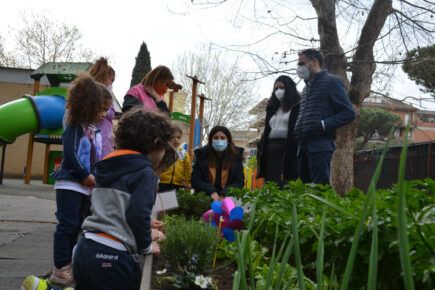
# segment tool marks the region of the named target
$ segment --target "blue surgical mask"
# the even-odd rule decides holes
[[[212,145],[213,149],[219,152],[221,152],[225,151],[228,145],[228,141],[226,140],[212,140]]]

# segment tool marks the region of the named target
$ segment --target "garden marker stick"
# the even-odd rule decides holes
[[[218,236],[220,236],[221,231],[221,227],[223,220],[224,220],[222,216],[221,216],[219,221],[218,232]],[[217,254],[217,247],[216,247],[214,256],[213,260],[213,264],[212,268],[213,270],[215,269]]]

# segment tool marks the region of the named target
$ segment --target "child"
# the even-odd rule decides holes
[[[191,164],[190,157],[186,150],[182,146],[181,148],[182,129],[178,127],[173,128],[175,132],[171,142],[172,146],[177,150],[178,158],[177,162],[167,169],[160,175],[159,192],[169,191],[174,189],[178,189],[182,187],[186,188],[190,188],[190,183],[192,167]]]
[[[141,271],[136,259],[137,254],[159,254],[160,248],[151,235],[151,214],[155,199],[157,183],[157,177],[154,172],[160,166],[168,166],[161,164],[165,149],[173,134],[173,129],[168,118],[157,113],[146,112],[141,108],[135,108],[124,115],[120,121],[115,134],[116,149],[96,165],[96,186],[92,194],[92,215],[85,220],[82,227],[84,233],[79,240],[73,259],[74,276],[76,281],[76,289],[140,289]]]
[[[112,85],[115,79],[115,72],[113,68],[109,65],[107,59],[101,56],[91,67],[89,71],[90,75],[94,78],[94,80],[104,85],[112,95],[112,98],[114,98],[112,91]],[[115,117],[115,110],[113,104],[109,108],[105,117],[98,123],[98,127],[101,131],[102,143],[102,157],[113,151],[113,120]]]
[[[61,167],[54,175],[56,182],[55,186],[57,210],[56,215],[58,222],[54,236],[54,268],[50,278],[52,282],[64,285],[70,284],[73,280],[71,261],[72,257],[72,250],[76,243],[83,220],[88,215],[90,207],[90,193],[95,184],[95,179],[93,173],[94,165],[101,157],[101,137],[95,124],[103,119],[112,101],[110,94],[103,85],[96,82],[87,74],[82,74],[76,78],[70,89],[67,102],[68,114],[66,121],[66,127],[62,136],[63,148],[63,158]]]

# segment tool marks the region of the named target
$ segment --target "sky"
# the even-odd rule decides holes
[[[23,0],[13,0],[2,6],[2,15],[0,19],[0,34],[6,41],[6,46],[12,47],[11,28],[18,27],[22,23],[20,12],[46,13],[58,21],[77,26],[82,34],[82,42],[84,46],[94,51],[97,56],[106,56],[116,71],[116,80],[113,86],[115,94],[120,101],[129,87],[133,66],[141,43],[145,40],[151,55],[151,63],[153,67],[161,64],[171,67],[179,55],[188,50],[193,50],[201,44],[212,42],[220,46],[244,43],[250,43],[257,40],[262,33],[261,28],[249,26],[249,21],[237,16],[238,7],[230,6],[217,7],[212,9],[201,9],[190,6],[190,0],[163,0],[153,1],[149,0],[135,1],[85,1],[81,0],[67,1],[41,0],[37,1]],[[399,99],[412,95],[416,97],[429,97],[421,92],[413,81],[409,80],[399,67],[390,95]],[[256,99],[260,100],[270,95],[275,75],[256,81]],[[315,12],[306,4],[307,0],[293,0],[292,7],[310,15]],[[268,50],[282,46],[282,43],[266,43]],[[247,60],[241,63],[248,70],[253,70],[253,64]],[[422,103],[428,109],[435,109],[434,103]],[[250,7],[240,7],[240,9],[250,9]],[[302,89],[302,82],[298,87]]]

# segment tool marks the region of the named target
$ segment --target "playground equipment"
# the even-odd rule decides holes
[[[18,136],[29,133],[25,178],[25,183],[29,185],[31,177],[32,162],[34,142],[42,143],[46,145],[45,152],[43,182],[47,184],[48,176],[48,166],[50,147],[51,144],[62,144],[61,140],[61,136],[63,132],[62,121],[65,109],[65,98],[67,93],[67,89],[59,86],[62,83],[69,83],[74,80],[78,72],[85,71],[93,64],[89,63],[52,63],[44,64],[31,74],[34,84],[33,96],[25,96],[21,99],[10,102],[0,106],[0,143],[3,146],[2,157],[3,155],[0,176],[0,182],[3,175],[4,158],[6,145],[13,143]],[[51,87],[40,92],[40,81],[43,76],[47,77]]]

